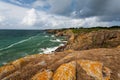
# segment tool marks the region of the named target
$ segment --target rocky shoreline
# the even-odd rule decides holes
[[[68,42],[64,45],[66,46],[62,46],[60,47],[55,51],[60,52],[58,51],[70,50],[68,49],[78,51],[82,50],[86,50],[100,48],[114,48],[120,45],[120,32],[119,28],[118,30],[103,30],[105,29],[101,30],[95,31],[94,30],[90,32],[86,33],[87,32],[83,33],[85,32],[78,34],[72,33],[74,32],[70,29],[66,30],[52,30],[51,32],[51,30],[47,32],[55,34],[55,36],[66,36]]]
[[[57,36],[67,36],[68,41],[66,45],[58,48],[53,54],[39,54],[28,56],[25,57],[12,62],[5,65],[0,68],[0,80],[119,80],[120,78],[120,30],[100,30],[88,32],[83,32],[79,34],[74,33],[72,29],[66,29],[64,30],[51,30],[47,31],[50,33],[54,33]]]

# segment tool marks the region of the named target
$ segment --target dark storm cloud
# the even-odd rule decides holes
[[[99,17],[100,20],[105,21],[119,21],[120,15],[120,0],[2,0],[4,1],[11,2],[19,5],[20,4],[22,5],[23,3],[23,7],[25,5],[33,6],[32,7],[39,10],[48,11],[48,13],[57,14],[57,15],[61,15],[74,18],[84,18],[95,17]]]
[[[43,28],[41,29],[48,28],[66,28],[76,26],[74,27],[81,26],[89,27],[98,26],[105,26],[120,25],[120,0],[26,0],[3,0],[1,1],[0,2],[0,26],[1,24],[3,29],[4,27],[9,28],[16,28],[11,26],[15,25],[19,27],[15,27],[17,28],[27,28],[31,29],[36,28]],[[9,27],[8,25],[9,23]],[[13,15],[14,14],[16,15]],[[35,27],[36,26],[38,27]]]
[[[107,21],[119,20],[120,16],[119,13],[120,15],[120,4],[119,6],[120,0],[63,0],[65,1],[61,0],[63,1],[53,0],[49,0],[49,2],[51,6],[50,12],[57,14],[64,15],[64,16],[68,16],[68,17],[74,12],[75,12],[74,17],[77,18],[85,18],[92,17],[96,16],[100,18],[100,20]]]
[[[86,17],[96,16],[103,15],[104,15],[105,11],[105,8],[107,5],[108,0],[90,0],[86,2],[87,4],[83,6],[87,8],[83,8],[83,13],[85,13],[81,15],[82,17],[82,15]],[[84,12],[85,11],[87,12]]]

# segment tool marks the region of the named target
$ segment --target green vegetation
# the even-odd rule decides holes
[[[87,33],[92,31],[105,30],[113,30],[120,29],[120,26],[114,26],[110,27],[97,27],[85,28],[81,27],[79,28],[70,28],[73,32],[73,33],[77,34],[82,33]]]
[[[57,29],[53,29],[55,30],[51,29],[52,34],[53,33],[66,31],[65,32],[68,30],[73,30],[71,31],[75,34],[88,33],[92,31],[105,30],[116,30],[120,29],[120,26],[116,26],[108,27],[103,27],[97,26],[99,27],[94,27],[86,28],[82,27],[76,28],[67,28]],[[49,31],[49,30],[48,29],[48,31]]]

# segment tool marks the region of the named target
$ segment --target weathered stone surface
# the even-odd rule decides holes
[[[109,48],[118,47],[116,46],[120,45],[120,30],[101,30],[97,31],[93,31],[88,33],[83,33],[76,35],[75,34],[73,38],[72,35],[73,37],[73,33],[69,39],[67,44],[63,47],[65,49],[60,48],[62,49],[56,50],[59,51],[67,50],[71,49],[79,51],[80,50],[85,50],[99,48]]]
[[[120,48],[116,48],[110,49],[100,48],[102,49],[96,49],[80,51],[74,51],[70,50],[61,52],[57,52],[52,54],[46,54],[40,55],[42,54],[34,55],[20,59],[17,60],[0,68],[0,80],[29,80],[33,78],[34,77],[41,76],[41,72],[42,74],[46,71],[45,70],[49,70],[53,72],[54,78],[55,79],[59,77],[58,75],[60,75],[62,79],[66,77],[61,75],[66,75],[68,71],[69,73],[70,71],[74,72],[67,75],[67,76],[71,78],[74,77],[73,79],[75,79],[75,74],[77,80],[94,80],[95,78],[99,80],[101,79],[104,80],[109,80],[109,78],[115,80],[119,80],[120,78],[120,68],[119,70],[120,64]],[[64,67],[67,67],[66,71],[65,71]],[[44,70],[43,72],[40,71]],[[77,60],[77,65],[76,63]],[[76,71],[73,70],[75,69]],[[64,74],[61,74],[62,73]],[[38,78],[39,80],[39,77]]]
[[[34,75],[31,80],[51,80],[52,78],[53,72],[49,70],[45,70],[36,74],[35,73],[35,77]]]
[[[3,77],[5,77],[15,71],[15,67],[12,65],[7,65],[0,68],[0,79]]]
[[[110,80],[110,73],[111,73],[110,69],[106,68],[108,67],[103,67],[103,64],[101,62],[86,60],[78,60],[79,61],[77,61],[79,65],[80,63],[80,65],[83,69],[84,70],[85,70],[87,74],[95,78],[95,80]],[[103,70],[103,68],[104,68],[104,69]]]
[[[84,34],[77,35],[72,36],[70,40],[64,48],[65,48],[65,51],[59,52],[55,52],[52,54],[38,54],[25,57],[9,63],[10,64],[4,65],[4,66],[0,68],[0,80],[32,80],[30,79],[37,80],[62,80],[106,80],[120,80],[120,46],[119,48],[120,42],[120,31],[118,30],[108,31],[110,30],[104,31],[96,31]],[[70,34],[66,32],[62,33],[58,34],[60,35],[66,34]],[[74,51],[76,50],[82,50],[80,51]],[[98,49],[93,49],[93,48],[97,48]],[[70,36],[71,34],[73,35],[71,32]],[[107,48],[102,48],[105,47]]]
[[[74,60],[73,62],[67,63],[60,66],[56,71],[53,77],[53,80],[76,80],[76,62]]]

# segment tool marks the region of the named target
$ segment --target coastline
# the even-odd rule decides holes
[[[46,33],[45,31],[37,30],[33,31],[35,30],[29,30],[31,31],[27,30],[24,31],[20,30],[11,30],[7,31],[9,30],[3,30],[5,31],[0,31],[0,36],[1,34],[0,39],[1,37],[0,44],[0,66],[6,65],[5,64],[13,61],[20,58],[30,55],[44,53],[42,52],[46,53],[46,52],[48,53],[54,51],[59,45],[60,47],[60,43],[62,45],[64,38],[60,37],[55,37],[54,35]]]
[[[29,56],[24,57],[7,64],[6,65],[1,67],[0,70],[0,79],[7,79],[16,80],[14,79],[23,80],[49,80],[54,79],[52,80],[57,80],[62,77],[63,77],[67,80],[69,80],[66,78],[69,78],[75,80],[92,80],[96,79],[101,80],[111,80],[109,79],[119,80],[120,76],[119,77],[120,54],[120,30],[104,30],[106,29],[98,30],[94,30],[87,32],[79,32],[79,34],[77,33],[71,32],[71,29],[66,29],[68,30],[61,30],[59,31],[53,30],[49,33],[53,33],[57,36],[66,36],[67,40],[68,40],[65,46],[57,48],[53,53],[49,54],[37,54]],[[65,74],[68,73],[72,73],[68,75]],[[74,31],[73,28],[72,31]],[[44,75],[47,74],[46,76]],[[61,76],[56,76],[59,75]],[[65,70],[66,68],[66,72]]]
[[[48,34],[49,33],[55,34],[55,36],[65,36],[67,41],[67,43],[63,46],[61,46],[54,51],[60,52],[66,50],[74,50],[78,51],[82,50],[86,50],[98,48],[114,48],[120,45],[120,44],[119,40],[113,40],[118,37],[117,36],[119,37],[120,32],[120,28],[116,28],[112,27],[112,29],[110,28],[104,28],[98,29],[100,28],[96,29],[96,28],[91,29],[90,27],[91,30],[88,29],[90,28],[80,29],[81,30],[77,29],[70,29],[72,28],[68,29],[54,30],[48,30]],[[75,30],[77,31],[77,30],[82,32],[75,32]],[[77,45],[82,45],[80,46]],[[84,31],[81,31],[82,30]]]

